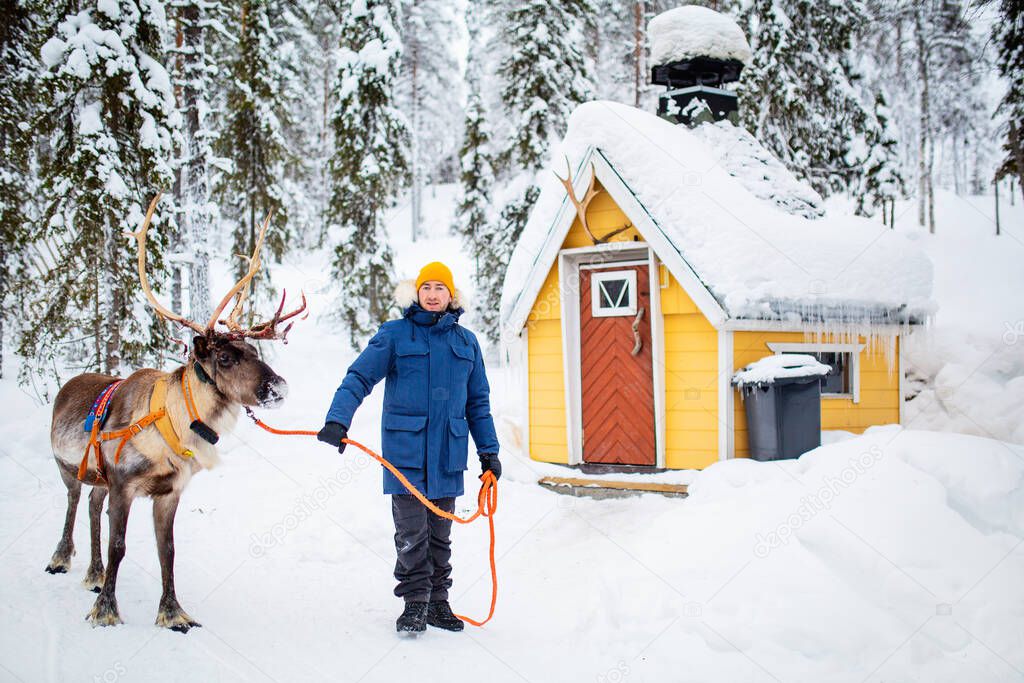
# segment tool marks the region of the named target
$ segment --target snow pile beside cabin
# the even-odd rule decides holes
[[[751,60],[751,51],[743,32],[735,22],[727,16],[704,7],[689,5],[663,12],[652,19],[648,25],[648,33],[651,44],[650,63],[656,65],[699,57],[727,60],[733,59],[745,64]]]
[[[733,376],[732,383],[736,386],[741,387],[749,385],[765,385],[772,384],[778,379],[827,375],[831,370],[830,366],[821,363],[815,357],[805,354],[775,354],[763,358],[747,365]]]
[[[591,173],[579,165],[591,146],[604,155],[655,223],[731,318],[801,321],[818,324],[822,331],[871,333],[874,325],[925,319],[935,308],[931,300],[932,270],[930,261],[912,241],[876,222],[852,216],[830,214],[816,221],[781,210],[778,203],[762,200],[726,168],[701,134],[626,105],[600,101],[582,104],[571,117],[566,138],[553,157],[551,168],[562,169],[567,156],[576,178]],[[540,174],[541,193],[510,263],[503,298],[503,320],[509,317],[533,264],[549,241],[565,239],[550,230],[565,202],[565,193],[554,174]],[[750,143],[744,130],[717,123],[714,146],[719,149]],[[763,196],[772,189],[766,186],[758,193]]]
[[[995,235],[995,207],[992,195],[960,197],[950,191],[936,191],[936,235],[917,225],[916,200],[896,202],[896,231],[915,236],[935,266],[934,298],[941,303],[928,330],[917,330],[902,343],[903,366],[910,379],[904,424],[915,428],[962,432],[1024,444],[1024,296],[1024,267],[1024,210],[1019,193],[1013,205],[1004,192],[1000,198],[1001,235]]]

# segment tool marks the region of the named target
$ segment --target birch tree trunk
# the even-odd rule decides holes
[[[118,312],[124,307],[124,294],[120,281],[119,274],[123,265],[118,263],[118,241],[115,237],[109,216],[104,216],[103,234],[104,238],[103,253],[103,270],[105,274],[101,283],[98,299],[102,302],[100,310],[102,315],[102,339],[103,357],[97,360],[101,363],[102,372],[115,375],[119,374],[121,357],[121,335]]]
[[[915,28],[917,47],[917,56],[918,74],[920,82],[919,119],[919,176],[918,221],[920,226],[924,227],[926,222],[927,198],[930,191],[930,172],[931,166],[928,154],[930,135],[929,98],[927,56],[927,48],[922,23],[921,12],[918,8],[914,15]]]
[[[3,379],[3,359],[6,312],[0,312],[0,379]],[[0,279],[0,302],[5,301],[7,290],[7,278],[4,277]],[[7,257],[7,253],[6,246],[2,240],[0,240],[0,265],[5,264]]]
[[[180,9],[183,28],[182,60],[185,77],[183,87],[185,122],[186,161],[183,171],[183,194],[184,202],[182,233],[191,256],[189,270],[189,309],[193,320],[205,320],[211,313],[209,282],[209,244],[212,218],[209,209],[208,157],[209,141],[204,139],[205,129],[202,114],[206,107],[205,42],[201,1],[184,3]]]
[[[1009,140],[1014,154],[1019,182],[1018,184],[1024,197],[1024,150],[1020,138],[1019,132],[1014,121],[1009,121]]]
[[[411,186],[410,190],[411,208],[411,236],[413,243],[417,240],[420,232],[421,222],[421,202],[422,186],[420,124],[420,104],[417,90],[418,86],[417,81],[418,64],[414,60],[413,65],[411,86],[412,90],[411,104],[412,108],[410,120],[411,146],[410,155],[411,159]]]
[[[634,30],[633,34],[634,40],[634,106],[640,107],[641,93],[646,81],[646,75],[644,65],[644,40],[645,34],[644,19],[646,11],[645,0],[637,0],[634,4]]]
[[[929,130],[929,149],[927,167],[927,195],[928,207],[927,207],[929,231],[932,235],[935,233],[934,191],[933,170],[933,166],[935,139]]]

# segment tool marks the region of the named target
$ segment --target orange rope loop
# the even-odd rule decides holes
[[[495,533],[493,516],[497,508],[497,481],[490,471],[483,473],[481,486],[478,496],[478,508],[471,516],[464,518],[448,512],[436,506],[421,492],[391,463],[371,449],[356,441],[345,438],[343,442],[358,448],[377,461],[391,472],[407,490],[434,514],[461,524],[469,524],[481,516],[487,517],[490,537],[489,558],[492,587],[491,601],[488,615],[481,622],[457,613],[457,617],[475,626],[482,626],[493,617],[497,596],[497,581],[495,557]],[[257,418],[251,409],[246,407],[246,412],[257,426],[275,435],[296,436],[317,436],[318,432],[311,430],[287,430],[271,427]]]

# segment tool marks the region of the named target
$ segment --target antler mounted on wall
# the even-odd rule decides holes
[[[285,302],[286,290],[274,315],[268,320],[246,327],[240,324],[239,320],[248,295],[249,285],[261,267],[260,251],[271,219],[269,214],[262,226],[251,256],[247,257],[249,265],[247,272],[227,293],[214,310],[205,327],[162,306],[152,293],[146,273],[146,260],[145,247],[148,230],[156,207],[162,195],[158,193],[151,202],[142,225],[138,231],[124,233],[136,239],[138,247],[138,269],[141,286],[149,303],[161,317],[189,328],[201,335],[209,336],[215,334],[236,338],[248,338],[268,340],[277,339],[285,340],[294,322],[288,324],[282,332],[276,328],[279,324],[295,317],[307,309],[304,293],[301,294],[301,305],[290,313],[282,314]],[[233,298],[237,301],[227,319],[220,319],[221,314]],[[217,332],[215,328],[218,322],[226,326],[229,332]]]
[[[568,197],[575,208],[577,215],[584,230],[594,245],[608,242],[612,237],[632,227],[630,222],[612,231],[601,237],[597,237],[590,229],[586,213],[590,203],[601,190],[595,188],[596,178],[594,166],[590,164],[591,177],[586,191],[582,200],[577,197],[574,187],[569,160],[566,157],[567,171],[567,177],[563,178],[556,173],[555,174],[566,189]]]

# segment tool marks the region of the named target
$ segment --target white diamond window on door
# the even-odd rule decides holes
[[[637,310],[636,291],[636,270],[631,270],[594,272],[592,276],[591,289],[592,317],[628,316],[635,315]]]

